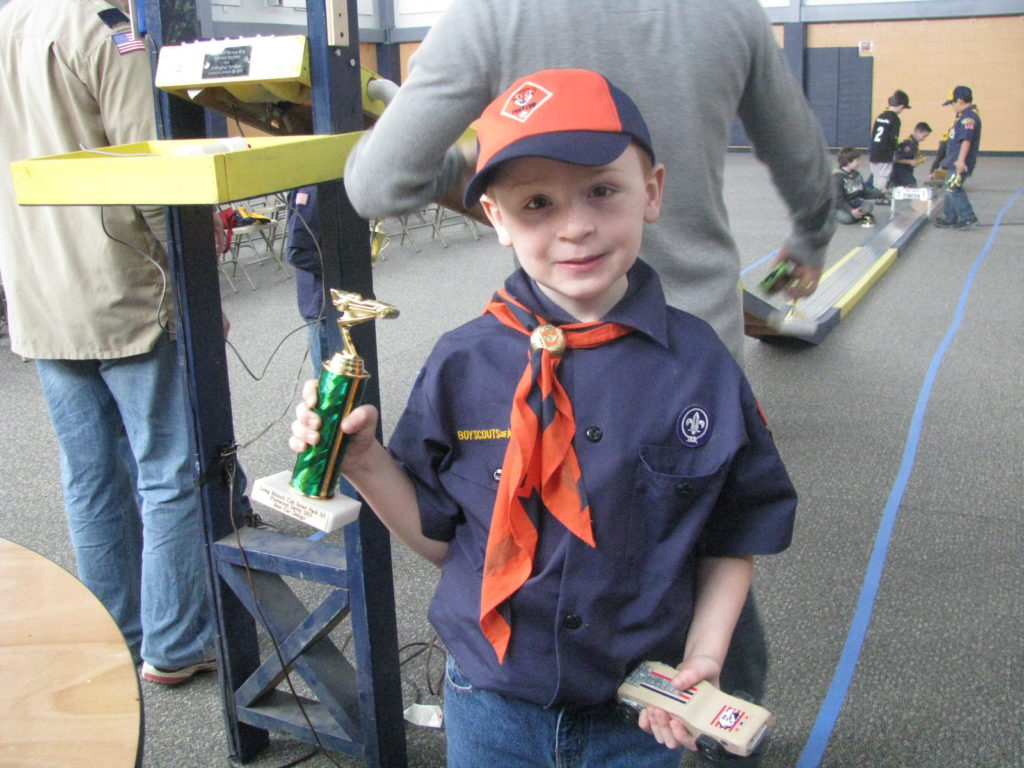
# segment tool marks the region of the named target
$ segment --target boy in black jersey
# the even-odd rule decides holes
[[[888,100],[888,108],[875,119],[872,129],[869,158],[871,174],[869,181],[874,188],[884,193],[888,187],[893,168],[894,153],[899,142],[901,123],[899,114],[910,107],[908,94],[901,90],[896,90]]]

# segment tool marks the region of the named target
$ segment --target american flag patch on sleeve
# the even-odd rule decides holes
[[[145,43],[140,39],[136,39],[131,31],[127,31],[113,34],[112,38],[117,49],[120,55],[124,55],[136,51],[145,51]]]

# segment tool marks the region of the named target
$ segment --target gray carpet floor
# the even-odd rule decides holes
[[[982,224],[962,233],[926,226],[891,268],[818,347],[747,341],[747,369],[801,496],[795,540],[786,553],[758,561],[755,588],[770,637],[772,658],[767,703],[778,719],[763,765],[897,768],[943,766],[1024,766],[1024,614],[1021,597],[1024,436],[1024,309],[1024,183],[1024,157],[982,158],[969,191]],[[511,255],[486,231],[478,241],[467,227],[445,227],[446,248],[424,228],[414,232],[420,253],[396,236],[375,268],[375,294],[402,307],[402,320],[377,324],[385,433],[396,418],[419,366],[440,332],[475,316],[511,267]],[[223,304],[232,324],[229,358],[234,421],[243,463],[251,479],[292,467],[285,442],[298,382],[310,375],[302,331],[290,336],[271,359],[283,336],[299,326],[292,279],[271,261],[249,267],[257,290],[239,279],[237,293],[222,279]],[[12,354],[5,336],[0,342],[0,533],[75,571],[63,514],[56,451],[33,365]],[[206,768],[229,764],[219,687],[209,674],[173,690],[145,683],[145,768]],[[780,244],[788,229],[785,213],[764,170],[749,154],[734,154],[727,162],[726,198],[744,265],[752,265]],[[424,616],[437,573],[396,544],[393,548],[399,644],[429,642],[434,635]],[[404,702],[434,703],[444,655],[423,653],[402,667]],[[444,732],[407,725],[409,764],[417,768],[444,766]],[[309,746],[278,734],[251,766],[273,768],[308,753]],[[828,252],[831,264],[873,233],[858,227],[841,227]],[[314,755],[305,766],[360,765],[359,761],[335,753]],[[864,622],[863,642],[851,654],[843,649],[855,616]],[[298,537],[312,530],[268,512],[266,518]],[[873,554],[884,521],[883,548]]]

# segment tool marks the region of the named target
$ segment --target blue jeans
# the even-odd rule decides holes
[[[309,342],[309,357],[313,366],[314,378],[318,378],[322,370],[322,363],[331,359],[334,353],[342,350],[342,341],[340,331],[336,322],[328,317],[322,317],[317,320],[311,320],[305,319],[307,338]]]
[[[765,681],[767,675],[768,659],[767,641],[752,590],[748,595],[737,621],[720,677],[720,688],[726,692],[746,698],[756,703],[763,702]]]
[[[721,689],[726,692],[757,703],[762,703],[768,664],[767,640],[752,589],[747,597],[737,621],[719,680]],[[760,754],[764,748],[765,741],[754,755],[745,758],[729,754],[720,749],[698,753],[699,764],[754,768],[760,765]]]
[[[654,737],[639,729],[635,719],[615,704],[548,709],[533,703],[473,687],[449,654],[446,675],[444,705],[448,768],[609,768],[679,768],[683,750],[670,750],[658,744]]]
[[[960,185],[953,189],[946,188],[944,194],[943,216],[947,221],[955,223],[962,222],[971,222],[977,219],[976,215],[964,189],[968,175],[966,172],[961,174],[962,180]],[[948,173],[953,174],[956,169],[950,169]]]
[[[191,426],[186,414],[182,372],[173,340],[164,335],[150,353],[112,360],[37,360],[38,373],[59,446],[66,512],[80,580],[102,601],[117,622],[133,654],[160,668],[179,668],[210,657],[213,628],[199,496],[194,483]]]
[[[318,378],[322,370],[322,364],[325,358],[329,359],[332,355],[332,344],[328,334],[328,327],[326,319],[317,321],[307,321],[306,332],[309,345],[309,356],[313,369],[313,377]]]

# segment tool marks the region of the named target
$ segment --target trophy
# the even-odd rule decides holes
[[[317,385],[317,404],[312,410],[321,417],[320,443],[307,447],[297,458],[292,473],[286,471],[255,481],[251,499],[329,533],[355,519],[361,505],[357,500],[335,493],[348,436],[341,430],[341,423],[361,401],[369,373],[351,338],[350,329],[355,325],[377,319],[396,318],[399,314],[397,307],[372,299],[364,299],[361,295],[331,289],[332,302],[339,313],[338,324],[342,339],[342,349],[324,363]]]

